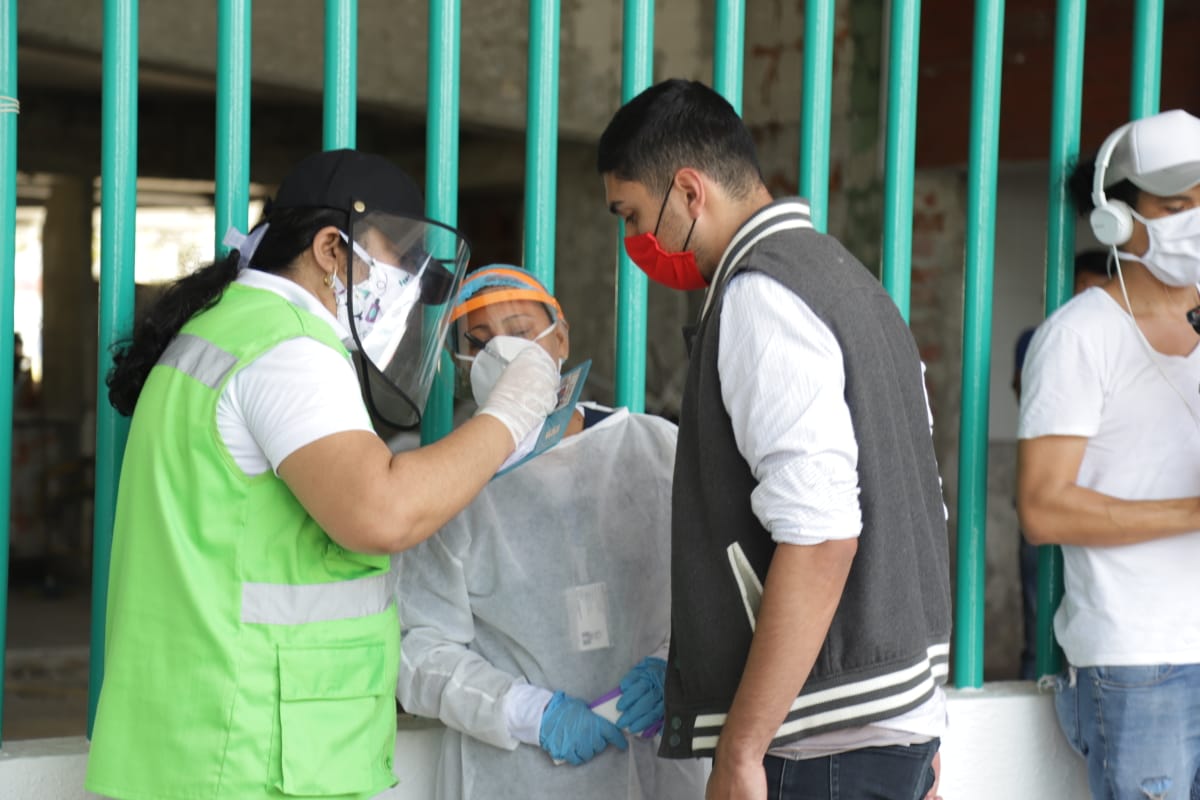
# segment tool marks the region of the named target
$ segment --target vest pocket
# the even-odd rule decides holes
[[[395,732],[394,684],[388,679],[387,649],[382,643],[323,647],[280,647],[278,653],[280,698],[281,766],[279,789],[288,796],[349,795],[377,791],[395,782],[389,770]]]
[[[737,587],[751,632],[756,629],[756,623],[763,592],[762,584],[739,543],[735,541],[727,547],[726,552],[733,577]]]

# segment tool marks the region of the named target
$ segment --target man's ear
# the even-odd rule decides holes
[[[707,200],[708,186],[704,174],[692,167],[684,167],[677,171],[674,178],[674,185],[680,192],[685,199],[689,216],[693,219],[698,218]]]

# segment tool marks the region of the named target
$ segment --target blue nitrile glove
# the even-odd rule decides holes
[[[662,658],[646,657],[631,669],[620,682],[619,687],[622,694],[617,704],[617,709],[623,712],[617,721],[617,726],[650,737],[660,728],[664,713],[664,686],[666,663]]]
[[[584,764],[611,744],[624,751],[628,747],[622,730],[593,712],[582,700],[556,691],[543,712],[539,734],[539,744],[554,760],[565,761],[576,766]]]

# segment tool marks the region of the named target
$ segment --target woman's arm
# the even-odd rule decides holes
[[[557,365],[541,347],[526,347],[508,364],[475,417],[439,441],[424,447],[393,455],[381,439],[370,431],[345,431],[316,439],[291,453],[279,463],[277,472],[312,516],[332,538],[350,550],[367,553],[399,552],[427,539],[473,499],[523,438],[538,428],[555,405],[559,375]]]

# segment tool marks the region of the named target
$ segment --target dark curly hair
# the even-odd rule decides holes
[[[228,256],[203,267],[169,285],[160,296],[136,321],[131,337],[116,344],[113,349],[113,366],[106,378],[111,405],[122,415],[131,416],[149,373],[183,325],[196,314],[214,305],[238,273],[239,252],[233,250]],[[256,227],[271,223],[253,256],[250,268],[276,274],[290,270],[294,261],[307,249],[318,231],[330,225],[346,230],[346,213],[332,209],[304,208],[268,209]]]

